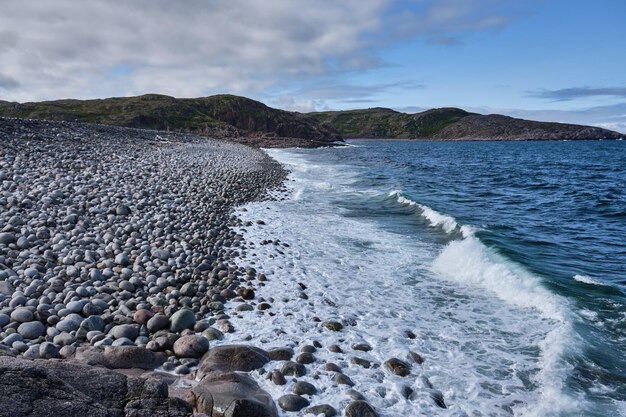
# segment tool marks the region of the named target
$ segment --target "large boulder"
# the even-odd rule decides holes
[[[277,417],[277,408],[270,395],[261,389],[252,378],[246,375],[233,372],[213,374],[201,380],[192,390],[196,411],[214,417]]]
[[[168,388],[164,382],[152,379],[131,378],[119,373],[102,368],[63,361],[32,361],[16,358],[0,356],[0,417],[44,417],[53,416],[76,417],[190,417],[192,413],[191,406],[181,399],[168,397]]]
[[[264,350],[248,345],[223,345],[211,349],[201,360],[197,375],[201,379],[212,373],[243,372],[247,372],[261,368],[270,361],[270,358]]]
[[[209,349],[209,340],[200,335],[185,335],[176,340],[173,346],[174,353],[179,357],[186,358],[201,358]]]

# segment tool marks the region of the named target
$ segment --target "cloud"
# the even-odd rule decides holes
[[[609,96],[621,98],[626,98],[626,87],[574,87],[555,90],[549,90],[545,89],[527,92],[528,96],[532,97],[552,100],[557,101],[568,101],[583,98],[602,96]]]
[[[520,3],[504,0],[423,0],[407,2],[407,7],[391,19],[395,22],[391,27],[396,36],[405,37],[424,36],[429,44],[456,45],[462,43],[461,37],[468,33],[501,29],[508,25],[512,20],[521,16],[523,12],[517,9]]]
[[[1,89],[8,90],[13,89],[19,86],[19,82],[12,77],[4,75],[0,73],[0,91]]]
[[[139,94],[154,92],[180,96],[196,96],[225,92],[261,97],[271,91],[286,90],[318,80],[364,72],[387,65],[380,57],[381,48],[417,36],[435,43],[452,44],[468,33],[502,27],[514,17],[504,6],[517,3],[512,0],[341,0],[275,0],[271,1],[245,0],[214,1],[190,0],[175,2],[164,0],[140,0],[128,1],[82,0],[78,8],[74,0],[24,0],[4,2],[0,16],[0,59],[5,80],[15,80],[10,89],[5,87],[0,98],[21,101],[68,97],[81,98]]]

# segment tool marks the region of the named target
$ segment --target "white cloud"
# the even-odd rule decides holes
[[[514,4],[514,0],[440,0],[436,2],[411,0],[275,0],[269,1],[247,0],[210,1],[202,0],[171,1],[161,0],[112,1],[94,0],[24,0],[3,2],[0,18],[0,56],[1,68],[0,99],[23,101],[68,97],[81,98],[139,94],[155,92],[179,96],[197,96],[221,92],[229,92],[253,96],[264,96],[269,91],[292,88],[303,82],[371,69],[383,65],[378,56],[379,48],[406,37],[432,37],[434,42],[448,43],[469,31],[479,31],[503,25],[510,18],[498,8],[503,3]],[[312,101],[318,97],[300,97]]]

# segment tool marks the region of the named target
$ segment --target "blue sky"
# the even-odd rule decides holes
[[[72,0],[28,0],[6,3],[0,16],[0,100],[25,101],[65,98],[93,98],[159,93],[182,97],[194,97],[228,92],[254,98],[276,107],[300,111],[384,106],[406,111],[445,106],[455,106],[484,113],[497,112],[525,118],[592,124],[626,132],[626,1],[610,0],[349,0],[276,0],[269,2],[254,0],[232,0],[228,2],[145,0],[112,3],[104,0],[85,0],[79,9]]]

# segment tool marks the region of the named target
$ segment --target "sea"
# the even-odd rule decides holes
[[[250,314],[239,321],[252,340],[265,347],[299,346],[315,342],[322,346],[315,355],[322,361],[337,362],[354,382],[357,389],[383,416],[626,416],[626,142],[620,141],[426,141],[350,140],[346,146],[318,149],[270,149],[266,151],[290,171],[286,191],[275,194],[275,200],[245,205],[237,214],[253,224],[239,229],[249,243],[240,261],[266,273],[268,280],[258,295],[272,301],[271,313]],[[346,387],[332,383],[332,373],[317,370],[311,378],[320,391],[312,403],[330,403],[339,410],[351,400]],[[406,361],[409,350],[425,358],[421,365],[414,363],[407,378],[389,373],[382,363],[393,356]],[[278,387],[259,375],[259,383],[275,397],[289,392],[292,382]],[[342,332],[329,332],[318,321],[335,320],[345,324]],[[351,345],[366,343],[373,349],[369,352],[353,351]],[[332,353],[326,348],[333,343],[342,347],[344,354]],[[368,360],[372,366],[354,365],[352,356]],[[442,408],[432,399],[442,395],[447,408]]]

